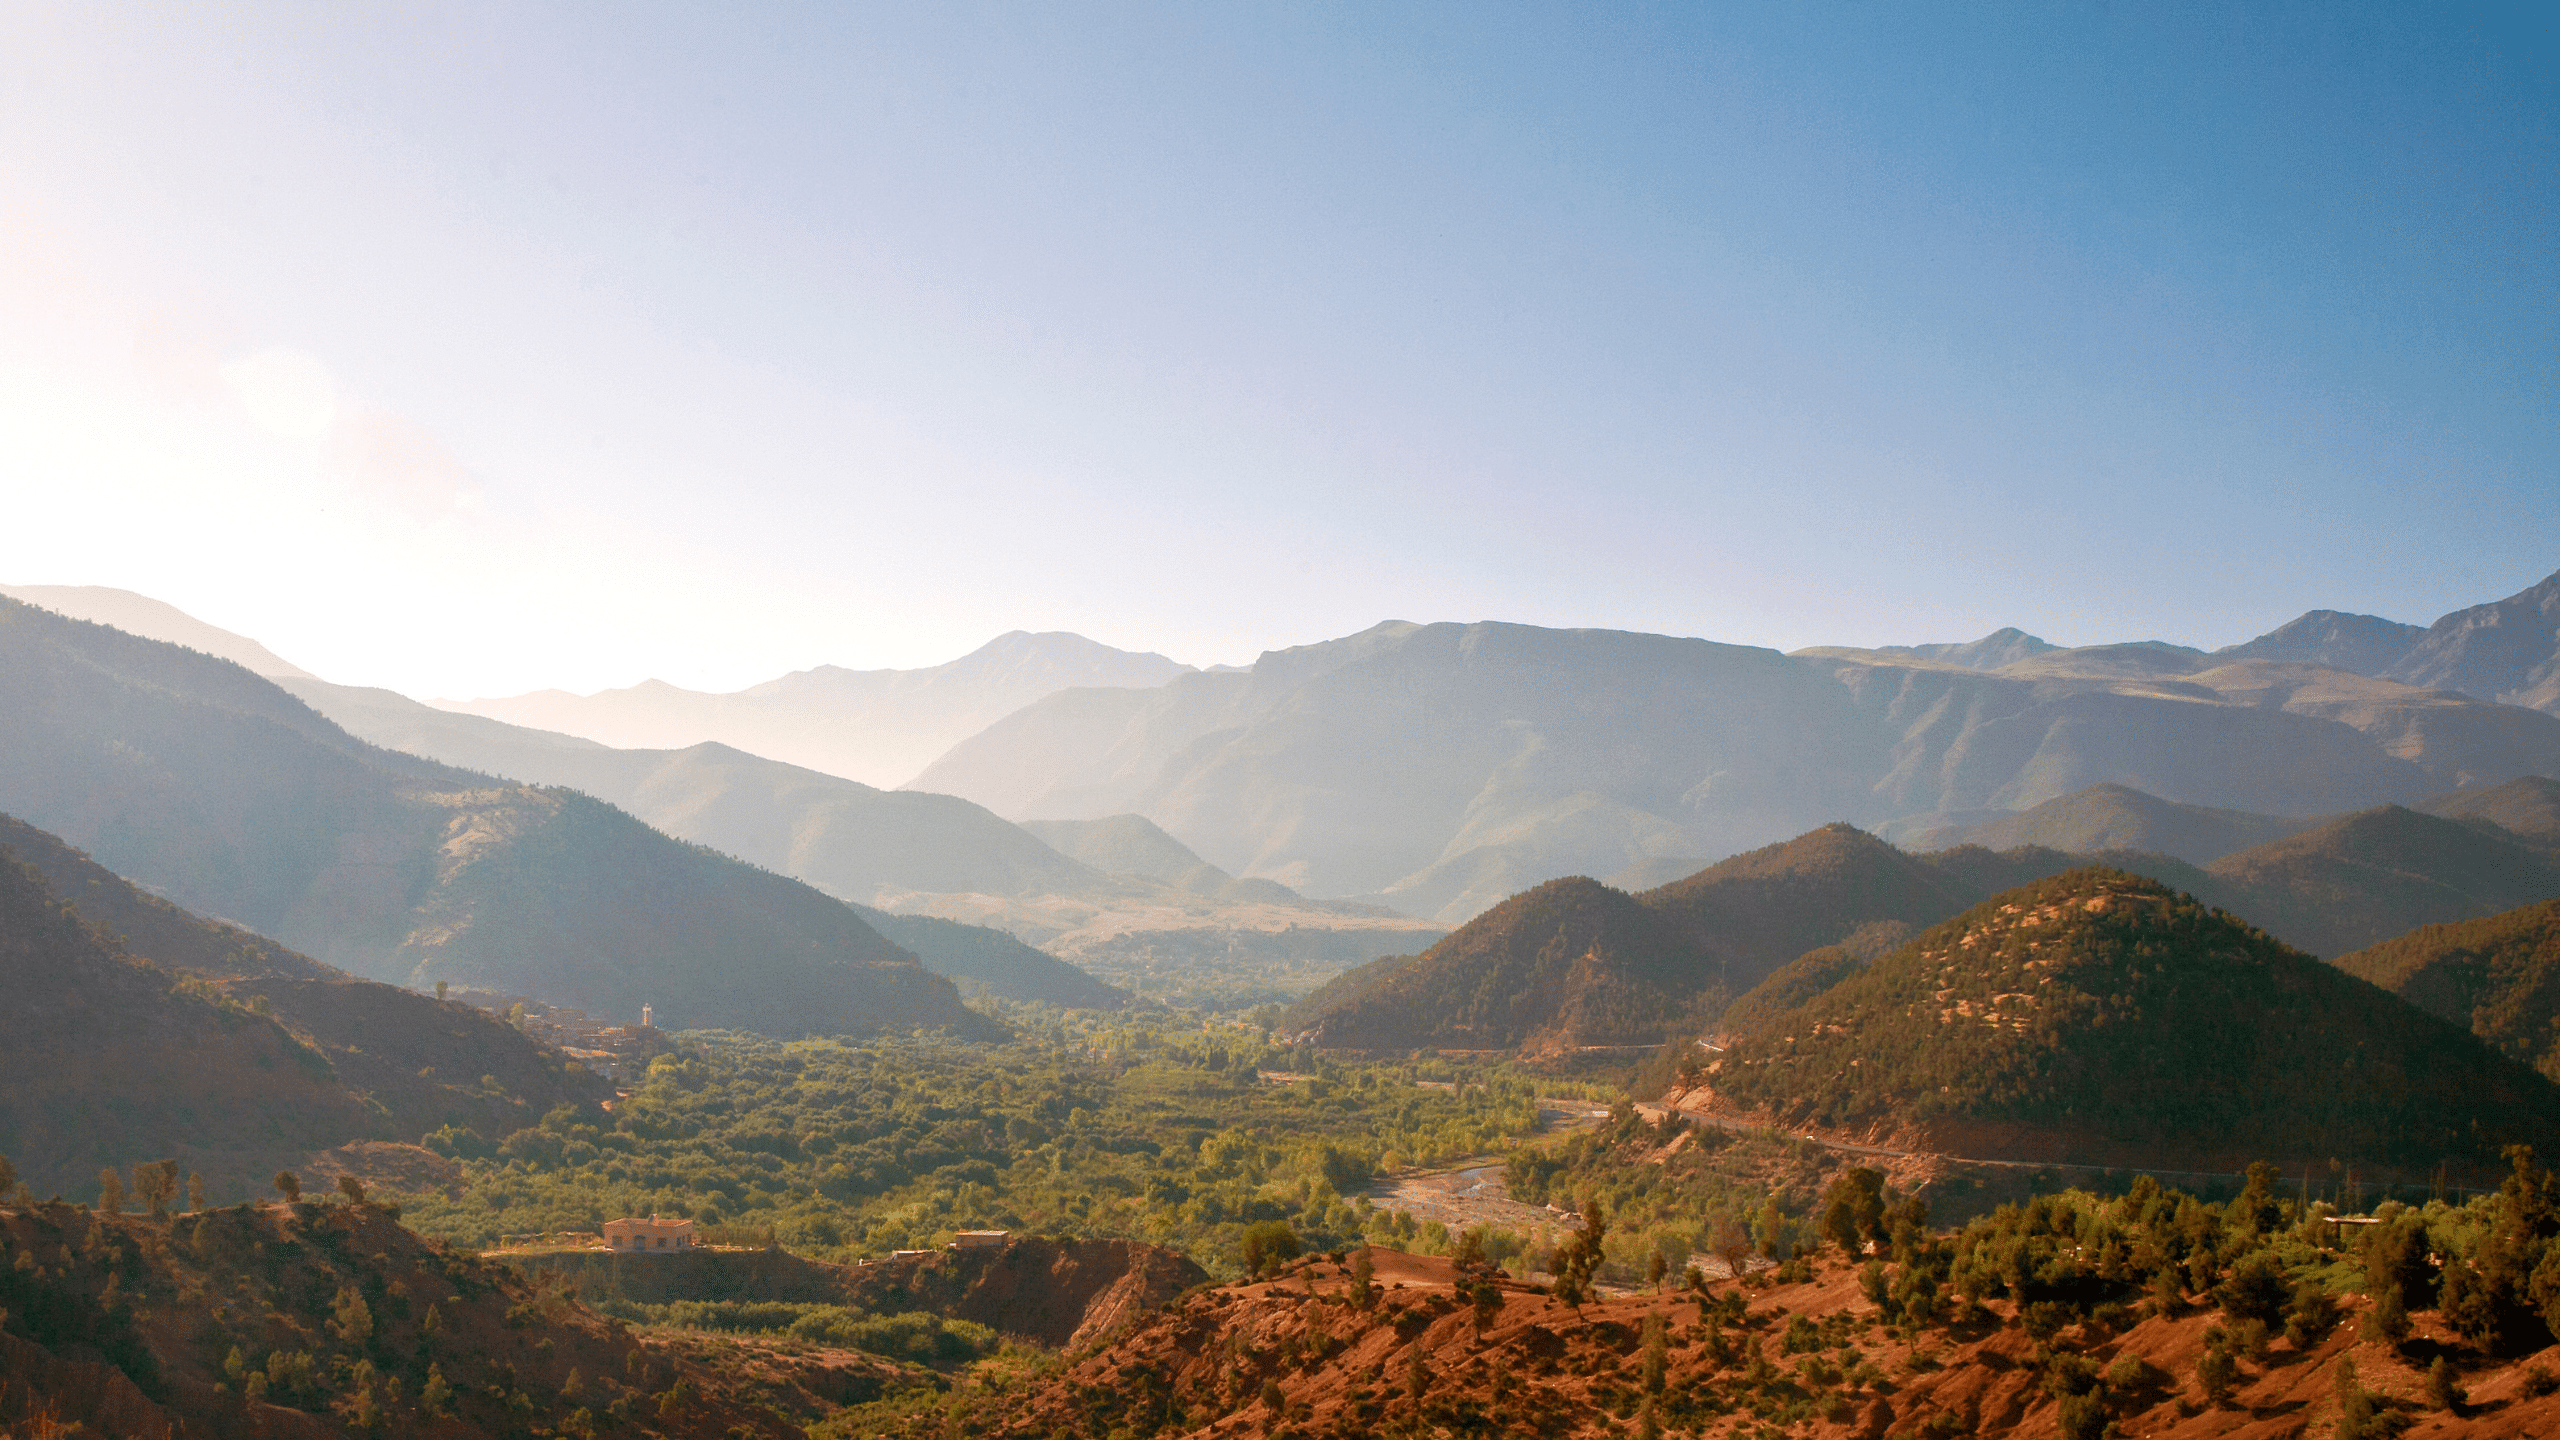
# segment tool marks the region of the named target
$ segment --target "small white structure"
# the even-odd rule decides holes
[[[1009,1232],[1004,1230],[975,1230],[957,1232],[951,1248],[962,1251],[1001,1248],[1009,1238]]]
[[[643,1030],[653,1028],[653,1007],[644,1003],[641,1011],[640,1026]]]
[[[696,1247],[694,1222],[688,1219],[662,1219],[654,1215],[646,1219],[626,1218],[606,1222],[603,1229],[606,1248],[617,1252],[648,1253],[669,1253]]]

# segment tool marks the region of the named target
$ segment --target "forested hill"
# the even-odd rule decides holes
[[[2501,1145],[2560,1140],[2560,1088],[2461,1029],[2150,879],[2093,866],[2003,893],[1935,928],[1710,1062],[1702,1076],[1719,1107],[1860,1133],[1934,1151],[1986,1157],[2235,1170],[2252,1157],[2325,1164],[2331,1157],[2419,1174],[2443,1161],[2473,1172],[2494,1169]]]
[[[220,915],[357,975],[420,986],[438,980],[541,997],[608,1017],[633,1017],[645,1001],[676,1026],[730,1026],[783,1035],[984,1027],[951,985],[875,932],[847,907],[803,884],[672,839],[583,794],[510,784],[364,744],[240,665],[0,599],[0,808],[64,838],[109,868],[192,910]]]
[[[1921,927],[1956,913],[2000,885],[2068,860],[2044,851],[2002,857],[1971,849],[1915,857],[1851,826],[1829,825],[1633,897],[1581,876],[1549,882],[1496,906],[1408,963],[1378,966],[1292,1014],[1314,1044],[1358,1049],[1564,1047],[1654,1044],[1713,1020],[1725,1003],[1807,950],[1838,943],[1875,924]]]
[[[2338,965],[2453,1023],[2465,1026],[2502,1052],[2530,1064],[2546,1076],[2560,1080],[2560,900],[2549,900],[2481,919],[2425,927],[2339,959]]]

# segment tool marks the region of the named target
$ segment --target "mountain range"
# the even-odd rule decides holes
[[[2062,649],[2010,630],[1965,645],[1777,652],[1627,632],[1391,622],[1342,640],[1267,653],[1245,672],[1187,674],[1153,688],[1076,688],[1048,695],[956,746],[912,782],[1028,822],[1138,814],[1222,871],[1457,924],[1546,879],[1579,872],[1651,885],[1832,819],[1901,839],[1964,831],[2101,783],[2191,808],[2274,817],[2278,828],[2222,830],[2233,847],[2274,837],[2284,823],[2560,771],[2560,714],[2352,671],[2396,643],[2362,618],[2318,613],[2221,655],[2157,642]],[[2482,635],[2528,631],[2560,576],[2513,599],[2448,617],[2395,655],[2393,667],[2432,676],[2464,653],[2469,676],[2490,675]],[[2531,668],[2488,685],[2501,697],[2531,698]]]
[[[359,975],[417,987],[437,982],[530,994],[607,1017],[633,1017],[645,1001],[678,1025],[730,1025],[784,1035],[938,1026],[974,1033],[986,1023],[960,1003],[957,991],[832,898],[792,880],[665,836],[610,805],[573,791],[515,784],[360,742],[270,682],[231,662],[0,598],[0,806],[177,904],[228,920]]]
[[[726,694],[688,690],[655,680],[585,696],[552,689],[513,697],[438,702],[440,708],[593,740],[621,750],[679,750],[710,741],[796,766],[884,787],[906,782],[944,750],[1020,707],[1060,689],[1079,686],[1154,686],[1193,670],[1160,654],[1125,652],[1070,633],[1013,631],[945,665],[911,670],[858,670],[822,665]]]
[[[1341,975],[1284,1014],[1280,1028],[1319,1045],[1375,1051],[1418,1048],[1557,1050],[1654,1044],[1709,1028],[1743,1034],[1852,975],[1912,932],[1940,922],[1995,894],[2094,861],[2165,884],[2270,932],[2296,950],[2337,959],[2424,926],[2476,920],[2560,895],[2560,832],[2516,833],[2475,814],[2459,818],[2385,806],[2322,820],[2199,866],[2177,856],[2113,845],[2080,855],[2034,840],[1996,851],[1976,843],[1913,853],[1843,823],[1823,827],[1635,894],[1579,876],[1549,882],[1497,905],[1415,957],[1391,957]],[[2141,841],[2145,816],[2192,838],[2198,813],[2119,787],[2095,787],[2029,813],[2039,837],[2090,835],[2089,819],[2132,818],[2098,838]],[[2530,818],[2560,790],[2560,783],[2537,777],[2427,801]],[[2202,811],[2214,844],[2262,817]],[[2560,1021],[2547,1005],[2507,1028]]]

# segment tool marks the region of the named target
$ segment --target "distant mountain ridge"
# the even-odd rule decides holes
[[[691,691],[656,680],[583,697],[554,689],[511,697],[434,702],[441,708],[584,738],[621,749],[678,750],[709,742],[875,786],[893,787],[909,780],[945,750],[1003,716],[1050,693],[1077,686],[1154,686],[1193,670],[1162,655],[1122,651],[1071,633],[1012,631],[954,661],[922,669],[858,671],[830,665],[799,671],[730,694]]]
[[[794,881],[671,839],[609,806],[573,792],[517,785],[360,743],[282,690],[238,665],[0,598],[0,807],[60,836],[111,869],[197,911],[222,916],[359,975],[419,986],[438,980],[541,997],[606,1016],[634,1016],[645,1001],[676,1025],[733,1025],[786,1036],[942,1025],[969,1034],[987,1028],[952,989],[834,900]]]
[[[1775,652],[1619,632],[1391,622],[1339,641],[1267,654],[1246,674],[1192,674],[1153,689],[1075,689],[1033,703],[951,750],[914,782],[1031,822],[1138,814],[1220,870],[1456,924],[1552,876],[1575,873],[1652,879],[1840,817],[1900,840],[1982,824],[2106,783],[2191,809],[2296,818],[2352,812],[2560,770],[2560,717],[2294,660],[2236,658],[2158,642],[2061,650],[2006,631],[1969,646]],[[2226,834],[2227,847],[2259,842],[2272,832]]]

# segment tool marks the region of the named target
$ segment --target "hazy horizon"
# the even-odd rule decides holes
[[[2549,20],[2525,7],[2002,11],[1820,7],[1731,11],[821,8],[713,12],[245,5],[216,14],[23,2],[0,10],[0,466],[9,481],[0,583],[118,586],[157,598],[334,680],[453,700],[665,682],[720,693],[816,666],[920,669],[1012,630],[1059,630],[1205,667],[1402,618],[1624,629],[1789,649],[1963,641],[2011,624],[2063,645],[2154,638],[2213,650],[2323,607],[2417,623],[2525,588],[2560,566],[2560,236]]]

